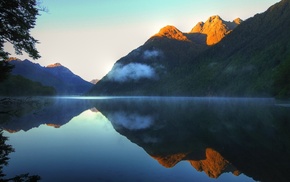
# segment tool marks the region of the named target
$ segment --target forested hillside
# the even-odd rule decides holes
[[[290,11],[289,0],[284,0],[274,5],[264,12],[242,22],[235,20],[241,24],[231,31],[224,31],[226,35],[221,41],[209,47],[205,42],[209,35],[198,33],[182,33],[176,27],[168,26],[160,30],[160,32],[149,39],[145,44],[119,60],[108,74],[103,79],[98,82],[89,93],[91,95],[147,95],[202,96],[240,96],[263,97],[290,97],[289,75],[290,69],[290,38],[289,34],[290,26]],[[142,65],[142,69],[137,68]],[[138,75],[142,75],[136,79]]]

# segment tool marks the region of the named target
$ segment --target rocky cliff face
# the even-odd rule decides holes
[[[227,160],[218,152],[210,148],[207,148],[206,151],[206,155],[205,153],[206,158],[203,160],[198,161],[192,160],[189,161],[194,168],[198,171],[204,171],[209,177],[213,178],[217,178],[222,174],[227,172],[231,172],[235,175],[239,175],[241,172],[239,171]]]
[[[158,33],[151,37],[151,39],[153,39],[157,37],[165,37],[171,39],[182,41],[189,41],[189,40],[180,30],[175,27],[171,25],[169,25],[164,27],[163,27]]]
[[[219,16],[217,15],[213,16],[212,16],[204,23],[205,22],[200,22],[195,25],[190,32],[191,33],[199,33],[204,34],[207,36],[206,40],[206,44],[209,45],[213,45],[219,42],[220,41],[235,28],[243,21],[239,18],[238,18],[231,22],[225,21]]]
[[[159,32],[151,37],[150,40],[158,38],[166,38],[181,41],[200,43],[200,37],[205,36],[204,43],[208,45],[213,45],[219,42],[228,34],[240,24],[241,24],[242,20],[239,18],[237,18],[231,22],[229,21],[224,21],[220,16],[216,15],[215,16],[208,17],[210,18],[205,22],[199,22],[194,26],[190,32],[186,33],[182,32],[174,26],[170,25],[164,26],[166,27],[161,28]]]
[[[203,170],[209,177],[214,178],[218,178],[221,174],[225,173],[230,172],[237,176],[241,174],[242,173],[238,170],[227,160],[218,152],[211,148],[207,148],[205,151],[205,159],[200,160],[196,160],[188,159],[188,154],[191,152],[185,153],[181,153],[173,154],[165,156],[153,156],[151,157],[158,161],[161,165],[167,168],[171,168],[175,166],[178,163],[183,160],[188,160],[193,167],[198,171],[202,172]]]

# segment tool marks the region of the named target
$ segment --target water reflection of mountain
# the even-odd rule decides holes
[[[5,130],[12,132],[17,132],[21,130],[27,131],[32,128],[37,127],[43,124],[57,128],[67,123],[74,117],[78,115],[84,111],[91,108],[92,104],[87,100],[66,99],[46,98],[40,98],[33,102],[29,103],[29,108],[26,102],[19,104],[18,103],[18,107],[13,106],[11,109],[14,109],[15,111],[5,114],[0,114],[1,120],[0,127]],[[24,104],[24,107],[20,106]]]
[[[199,171],[203,171],[211,177],[216,178],[225,172],[231,172],[236,175],[242,173],[256,180],[263,181],[288,181],[290,178],[290,144],[289,140],[290,136],[290,108],[282,107],[275,105],[273,100],[248,100],[236,99],[232,100],[212,99],[195,99],[191,100],[185,99],[154,100],[146,101],[136,99],[133,101],[117,100],[113,102],[99,102],[95,107],[110,120],[116,130],[134,143],[140,146],[151,156],[161,164],[166,167],[172,167],[182,160],[189,161],[193,167]]]

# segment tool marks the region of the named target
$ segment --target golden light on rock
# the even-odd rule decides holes
[[[189,161],[194,168],[198,171],[204,171],[208,176],[213,178],[217,178],[222,174],[225,172],[231,172],[235,175],[238,176],[240,173],[234,166],[219,153],[216,151],[210,148],[207,148],[206,151],[206,158],[203,160],[198,161],[190,160]]]
[[[151,156],[155,159],[163,166],[167,168],[171,168],[173,167],[179,162],[186,157],[187,154],[185,153],[177,153],[179,154],[175,154],[166,156]]]
[[[61,126],[62,125],[52,124],[45,124],[48,126],[56,128],[60,128]]]
[[[153,36],[152,35],[152,39],[154,37],[168,37],[166,38],[182,41],[190,41],[182,32],[175,27],[170,25],[163,27],[158,33]]]
[[[205,159],[199,160],[192,160],[188,158],[189,153],[179,153],[168,155],[151,156],[156,160],[163,166],[167,168],[171,168],[175,166],[178,163],[183,160],[185,160],[189,161],[192,166],[198,171],[202,172],[203,170],[209,177],[213,178],[217,178],[222,174],[228,172],[230,172],[237,176],[241,174],[241,172],[227,160],[218,152],[211,148],[207,148],[205,152]]]
[[[214,16],[211,16],[205,23],[203,22],[199,22],[195,27],[194,26],[190,32],[191,33],[199,33],[207,35],[206,45],[213,45],[219,42],[237,26],[243,21],[239,18],[236,19],[232,22],[228,22],[223,20],[217,15]]]

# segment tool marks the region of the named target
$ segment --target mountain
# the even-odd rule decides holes
[[[220,16],[216,15],[215,16],[211,16],[205,23],[203,22],[199,22],[195,27],[194,26],[190,32],[191,33],[199,33],[207,35],[206,41],[207,45],[211,45],[215,44],[219,42],[228,34],[240,24],[241,24],[242,20],[239,18],[238,18],[231,22],[228,22],[221,19]]]
[[[182,41],[190,41],[182,32],[175,27],[170,25],[163,27],[158,33],[154,35],[151,39],[155,37],[165,37],[165,38],[177,40]]]
[[[164,80],[167,80],[169,75],[174,74],[175,71],[188,62],[192,62],[196,57],[210,47],[207,43],[207,35],[203,32],[208,30],[206,26],[210,26],[209,36],[213,37],[212,32],[219,32],[222,26],[226,29],[223,35],[216,33],[214,34],[220,36],[218,39],[220,40],[239,24],[224,21],[219,17],[215,15],[215,21],[206,21],[205,26],[204,31],[197,32],[193,30],[187,34],[182,32],[174,26],[170,25],[164,27],[157,33],[148,39],[144,44],[116,62],[111,71],[90,90],[89,95],[159,95],[166,94],[163,86],[159,87],[158,85],[163,85]]]
[[[229,21],[224,21],[220,16],[216,15],[209,17],[207,21],[204,23],[205,22],[200,22],[195,25],[189,33],[184,33],[179,30],[175,27],[171,25],[166,26],[162,28],[159,32],[150,38],[150,40],[156,38],[161,38],[161,37],[175,40],[192,42],[196,43],[209,45],[213,45],[219,42],[228,34],[244,21],[239,18],[237,18],[231,22]]]
[[[20,75],[30,80],[42,83],[44,85],[54,87],[56,90],[58,95],[81,95],[87,92],[90,88],[94,85],[84,80],[80,77],[76,75],[67,68],[58,63],[53,64],[46,67],[43,67],[38,64],[32,62],[28,60],[11,60],[10,63],[16,67],[12,71],[12,75]]]
[[[51,98],[41,98],[41,99],[32,97],[34,98],[16,99],[10,99],[8,98],[0,99],[0,117],[0,125],[1,129],[6,130],[10,132],[17,132],[21,130],[26,131],[44,124],[54,127],[60,127],[66,124],[74,117],[89,109],[93,108],[93,104],[86,100],[69,99],[67,100],[63,99]]]
[[[289,0],[282,0],[271,7],[263,13],[259,14],[242,22],[238,18],[232,22],[221,21],[218,16],[214,16],[208,19],[206,23],[199,23],[189,34],[182,34],[171,26],[167,32],[158,34],[163,36],[153,36],[142,46],[135,50],[125,57],[120,59],[109,73],[93,87],[89,94],[94,95],[174,95],[197,96],[227,96],[260,97],[275,97],[290,98],[290,73],[290,38],[289,34],[290,26],[290,11]],[[142,73],[147,75],[141,79],[131,79],[124,82],[118,82],[119,79],[110,79],[110,76],[125,78],[131,78]],[[147,66],[148,70],[129,69],[128,65],[137,63]],[[230,27],[235,25],[239,25],[232,30],[227,30],[217,31],[221,27]],[[209,46],[207,44],[213,43],[218,40],[220,41],[213,45]],[[223,38],[219,37],[220,33],[227,35]],[[149,60],[143,59],[149,57],[143,55],[151,55]],[[220,26],[214,26],[218,21]],[[211,39],[212,34],[217,36]],[[216,27],[216,32],[211,28]],[[125,70],[130,72],[122,72]]]
[[[173,88],[186,95],[193,95],[242,96],[267,97],[290,97],[290,91],[289,84],[290,78],[289,74],[290,64],[290,39],[288,31],[290,28],[290,11],[289,0],[284,0],[272,6],[264,13],[258,14],[242,23],[220,42],[204,52],[195,60],[195,64],[188,63],[176,73],[179,77],[170,78],[175,79]]]

